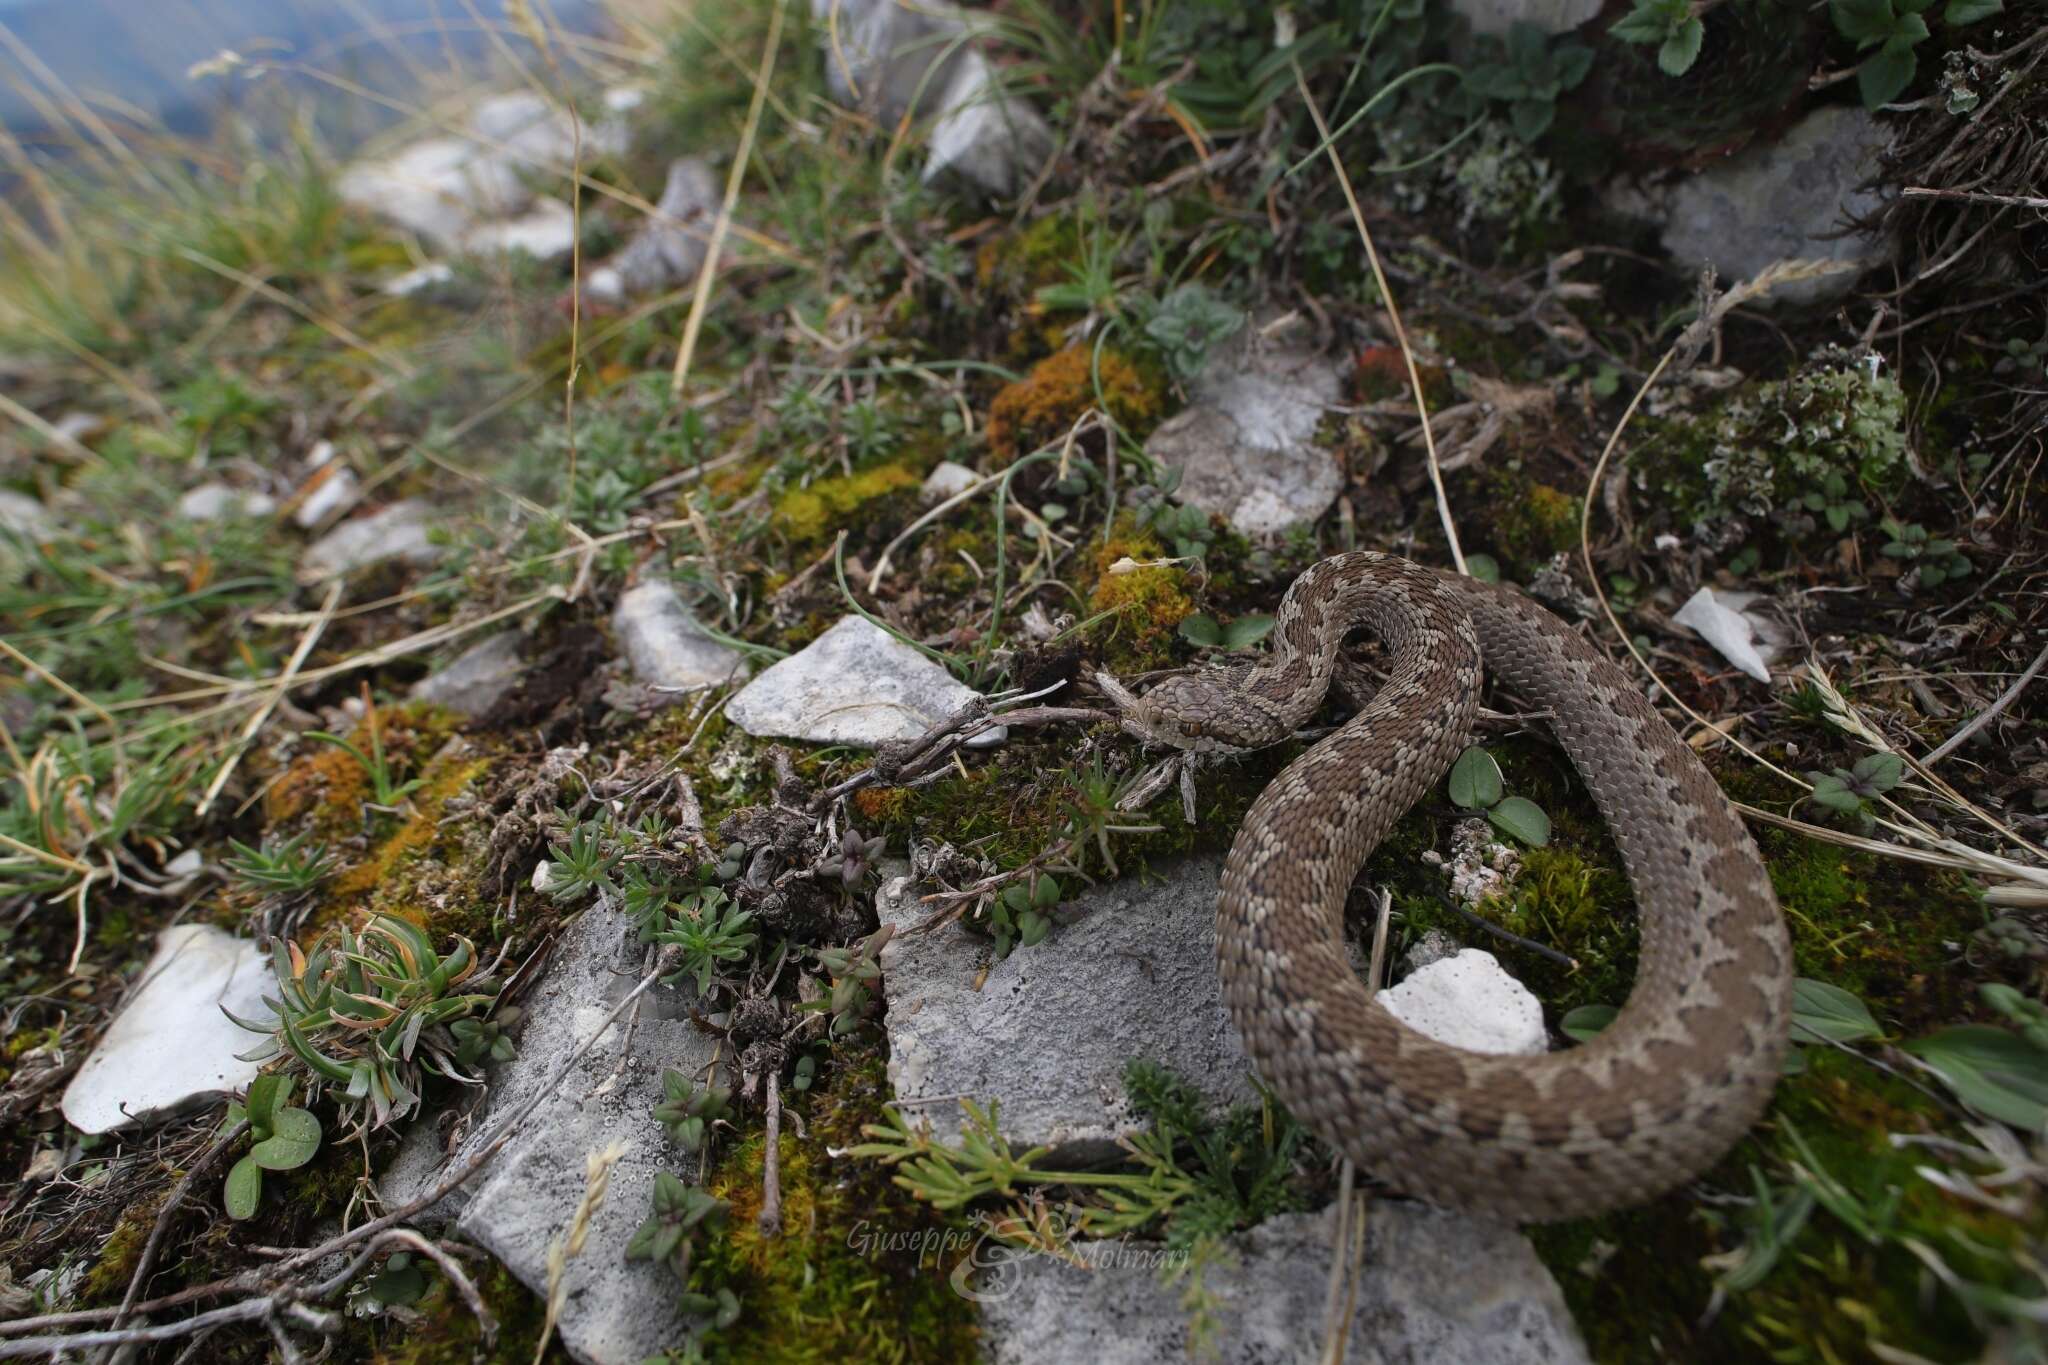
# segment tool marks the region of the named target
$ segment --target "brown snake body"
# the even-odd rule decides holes
[[[1430,1202],[1517,1220],[1561,1220],[1647,1200],[1702,1172],[1748,1130],[1767,1104],[1787,1044],[1793,972],[1789,942],[1772,888],[1751,838],[1709,772],[1617,667],[1548,612],[1510,591],[1366,551],[1317,563],[1291,586],[1276,616],[1270,662],[1169,679],[1123,707],[1127,731],[1186,750],[1242,751],[1283,740],[1322,704],[1346,634],[1362,627],[1386,645],[1392,676],[1358,715],[1296,760],[1257,797],[1227,857],[1217,914],[1218,964],[1226,1005],[1261,1076],[1297,1118],[1369,1174]],[[1341,936],[1343,905],[1360,866],[1394,822],[1442,776],[1465,743],[1478,702],[1482,659],[1517,695],[1544,712],[1613,831],[1638,898],[1642,940],[1637,982],[1616,1020],[1589,1044],[1540,1056],[1492,1056],[1449,1047],[1410,1029],[1375,1001],[1349,965]]]

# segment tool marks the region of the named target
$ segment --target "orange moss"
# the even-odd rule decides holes
[[[909,792],[901,788],[870,788],[859,789],[853,796],[852,803],[856,813],[864,823],[870,826],[893,822],[903,814],[909,799]]]
[[[1082,413],[1097,404],[1096,355],[1092,347],[1077,345],[1060,351],[1035,365],[1026,377],[1005,387],[994,398],[986,425],[990,448],[1003,464],[1062,437]],[[1105,350],[1098,357],[1102,406],[1122,426],[1140,434],[1159,418],[1163,403],[1163,386],[1116,352]]]

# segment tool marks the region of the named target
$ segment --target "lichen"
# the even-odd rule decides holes
[[[1814,529],[1814,518],[1800,505],[1809,493],[1828,493],[1832,475],[1838,498],[1884,498],[1899,492],[1908,474],[1905,394],[1897,382],[1881,371],[1879,357],[1829,349],[1787,379],[1742,386],[1700,415],[1665,415],[1646,423],[1634,462],[1637,488],[1667,504],[1677,523],[1717,540],[1725,538],[1731,523],[1784,521],[1788,536]]]

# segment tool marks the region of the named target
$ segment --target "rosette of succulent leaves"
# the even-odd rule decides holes
[[[243,1058],[258,1061],[281,1057],[305,1069],[310,1095],[330,1091],[344,1107],[360,1106],[369,1127],[381,1127],[416,1110],[429,1076],[469,1085],[480,1084],[483,1063],[513,1055],[507,1031],[517,1019],[513,1009],[492,1010],[496,991],[478,989],[475,945],[458,935],[446,956],[436,952],[426,931],[404,919],[379,914],[355,934],[343,925],[329,931],[307,952],[288,939],[272,942],[278,996],[264,998],[276,1017],[273,1025],[231,1017],[242,1027],[271,1036],[268,1042]]]

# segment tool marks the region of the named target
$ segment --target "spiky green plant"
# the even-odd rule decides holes
[[[366,1105],[371,1127],[380,1127],[417,1109],[426,1075],[474,1083],[462,1064],[463,1041],[449,1027],[456,1021],[483,1015],[495,998],[490,993],[453,994],[478,968],[474,944],[459,935],[446,957],[436,953],[427,934],[416,925],[388,916],[376,916],[356,935],[343,926],[318,941],[309,955],[288,939],[274,942],[272,952],[280,998],[265,998],[277,1018],[273,1025],[228,1016],[244,1028],[272,1035],[269,1043],[243,1058],[256,1061],[287,1053],[305,1067],[313,1087],[334,1090],[344,1101]]]

